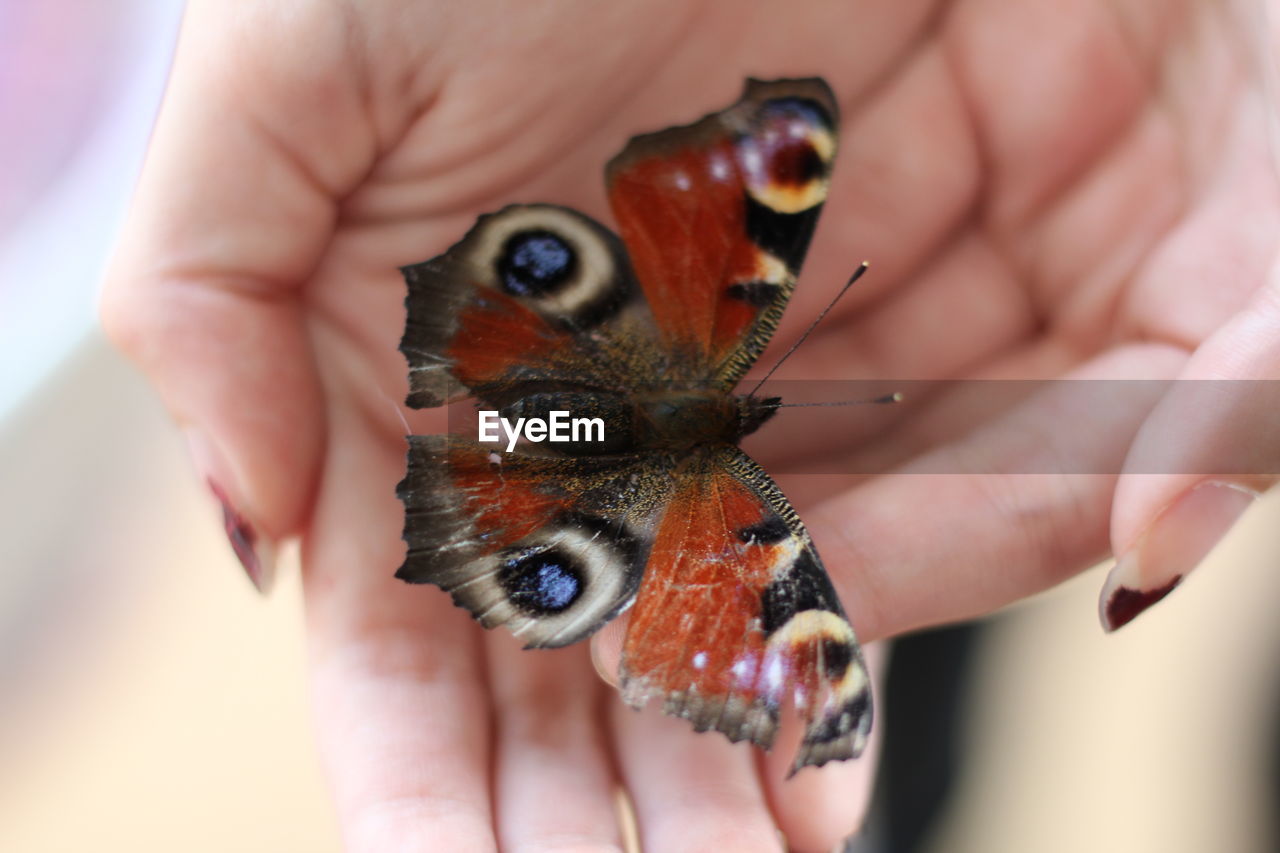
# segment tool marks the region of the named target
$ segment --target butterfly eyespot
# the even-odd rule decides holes
[[[510,560],[499,570],[498,579],[512,604],[520,610],[535,616],[543,616],[561,613],[571,607],[582,595],[586,586],[583,572],[565,555],[553,549],[520,556]]]
[[[459,548],[430,554],[436,559],[420,560],[427,548],[411,549],[408,560],[397,575],[407,580],[437,583],[451,593],[456,603],[469,609],[485,628],[504,624],[530,647],[560,647],[583,639],[632,603],[639,580],[641,542],[625,523],[589,514],[567,513],[517,541],[499,548],[483,544],[489,535],[469,524],[461,532],[476,548],[471,554]],[[446,531],[455,521],[439,511],[427,512],[441,505],[425,494],[416,506],[439,519]],[[501,504],[502,489],[492,498]],[[517,461],[514,466],[513,475],[520,469]]]
[[[832,679],[838,679],[842,677],[853,660],[853,650],[847,642],[842,641],[831,638],[825,638],[820,641],[821,657],[826,675]]]
[[[802,98],[779,98],[765,102],[760,108],[755,133],[743,136],[738,143],[741,161],[745,167],[747,192],[756,209],[748,211],[755,221],[748,224],[755,242],[778,257],[794,270],[798,269],[813,223],[805,220],[804,214],[817,208],[826,197],[828,173],[835,153],[835,129],[830,114],[814,101]]]
[[[566,285],[576,274],[578,263],[577,255],[571,245],[558,235],[546,230],[519,231],[507,239],[496,263],[499,281],[504,289],[513,295],[525,297],[538,297],[552,293]]]
[[[554,323],[566,325],[581,334],[603,323],[624,308],[633,295],[631,282],[633,277],[625,251],[617,237],[595,221],[575,211],[551,205],[513,205],[482,217],[466,237],[446,254],[448,258],[461,264],[471,282],[479,286],[472,299],[480,314],[503,311],[511,296]],[[482,292],[488,288],[499,296],[487,302]]]
[[[826,164],[813,145],[805,139],[779,148],[774,154],[770,166],[770,175],[773,181],[779,184],[796,187],[804,186],[824,175],[826,168]]]

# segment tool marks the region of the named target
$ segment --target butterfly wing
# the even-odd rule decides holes
[[[410,391],[407,401],[412,408],[435,407],[464,395],[487,400],[511,399],[513,390],[530,385],[622,389],[629,387],[637,370],[652,369],[652,320],[636,282],[625,250],[615,234],[585,215],[555,205],[515,205],[481,217],[464,238],[442,255],[402,269],[408,286],[406,328],[399,347],[409,363]]]
[[[837,139],[837,107],[828,86],[819,79],[749,82],[740,102],[693,124],[635,137],[606,168],[609,199],[623,239],[583,214],[555,205],[516,205],[482,217],[463,240],[438,257],[403,269],[409,287],[406,330],[400,346],[410,365],[410,406],[435,406],[468,393],[483,399],[512,399],[511,390],[533,382],[623,391],[670,380],[730,389],[764,349],[789,299],[825,197]]]
[[[738,449],[727,446],[688,460],[673,479],[677,485],[657,528],[624,643],[621,669],[623,696],[634,706],[661,697],[666,712],[689,719],[698,730],[718,729],[733,741],[747,740],[766,748],[772,743],[781,707],[790,700],[804,719],[805,734],[792,770],[861,754],[872,722],[870,684],[859,646],[809,536],[787,500],[760,467]]]
[[[498,453],[456,436],[411,436],[408,470],[397,491],[406,508],[405,534],[409,552],[396,576],[408,582],[438,584],[488,628],[504,625],[532,647],[559,647],[585,638],[632,603],[651,542],[655,517],[665,500],[670,477],[657,460],[632,457],[572,457]]]
[[[789,299],[826,195],[837,142],[837,106],[829,87],[820,79],[749,81],[740,102],[690,125],[634,138],[606,169],[610,203],[637,277],[649,303],[666,349],[687,355],[676,367],[682,380],[713,381],[726,389],[734,386],[767,344]]]

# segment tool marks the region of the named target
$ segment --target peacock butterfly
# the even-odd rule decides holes
[[[775,413],[780,401],[733,391],[770,339],[791,294],[827,191],[839,131],[835,98],[822,79],[748,81],[741,100],[692,124],[636,137],[605,168],[608,194],[619,234],[575,210],[547,204],[514,205],[484,216],[444,255],[402,269],[408,285],[406,329],[400,346],[409,363],[410,407],[434,407],[468,397],[517,424],[572,413],[603,426],[603,437],[495,446],[460,434],[410,436],[406,476],[396,490],[405,507],[407,557],[397,577],[441,587],[488,629],[502,624],[532,647],[557,647],[582,640],[630,608],[619,674],[623,698],[635,707],[661,697],[666,712],[767,749],[775,736],[781,706],[790,698],[806,727],[792,770],[859,755],[866,743],[872,720],[870,684],[859,645],[805,527],[772,479],[736,445]]]

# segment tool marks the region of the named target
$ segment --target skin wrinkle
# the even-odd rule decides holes
[[[868,86],[851,94],[848,103],[840,102],[841,111],[848,109],[850,114],[856,114],[858,106],[876,98],[896,80],[906,76],[905,68],[919,60],[922,53],[933,47],[938,36],[943,32],[953,4],[942,0],[933,0],[928,3],[916,29],[907,39],[898,59],[885,64],[883,70],[871,80]]]
[[[1186,279],[1187,275],[1178,269],[1189,245],[1194,248],[1185,232],[1202,231],[1211,226],[1217,229],[1230,228],[1242,212],[1238,204],[1222,209],[1218,196],[1228,194],[1238,199],[1242,192],[1231,188],[1246,177],[1226,169],[1218,177],[1218,184],[1205,193],[1204,206],[1175,225],[1175,233],[1153,264],[1126,293],[1136,333],[1149,340],[1165,341],[1184,350],[1193,350],[1197,345],[1203,323],[1189,323],[1176,316],[1157,314],[1159,296],[1168,290],[1161,285],[1172,275],[1167,268],[1174,267],[1173,275]],[[1199,281],[1206,274],[1217,274],[1220,265],[1226,277],[1238,279],[1242,297],[1250,280],[1254,278],[1254,271],[1246,266],[1234,271],[1228,267],[1254,254],[1247,239],[1241,245],[1236,236],[1238,232],[1225,232],[1223,238],[1229,256],[1205,271],[1192,267],[1189,273]],[[1274,190],[1269,201],[1261,198],[1258,211],[1249,211],[1250,216],[1275,216],[1267,213],[1268,204],[1274,204]],[[1214,314],[1232,312],[1239,299],[1228,297],[1227,304],[1211,308]],[[1228,140],[1238,137],[1241,129],[1235,128],[1227,136]]]
[[[871,445],[885,435],[900,434],[904,425],[914,431],[914,424],[926,425],[935,421],[928,413],[933,410],[940,394],[946,394],[946,384],[925,388],[918,384],[913,386],[910,398],[904,402],[876,413],[874,426],[868,431],[865,413],[833,411],[829,417],[834,429],[843,429],[847,417],[857,428],[855,446]],[[847,367],[850,361],[847,356],[837,359],[843,366],[832,380],[843,376],[886,375],[889,367],[876,368],[869,354],[878,347],[873,337],[876,333],[878,312],[885,310],[883,304],[893,305],[894,298],[884,298],[868,304],[867,317],[860,320],[852,334],[842,329],[832,330],[821,342],[813,339],[806,343],[812,356],[828,361],[836,360],[834,356],[824,356],[821,345],[839,334],[850,342],[846,345],[854,352],[852,372]],[[812,470],[815,463],[830,459],[828,450],[808,451],[797,448],[783,437],[781,429],[769,423],[762,431],[767,439],[771,434],[775,440],[765,445],[763,458],[783,467],[798,466],[800,470]],[[1007,356],[1006,348],[1013,349],[1033,340],[1038,328],[1028,324],[1008,342],[984,356],[943,370],[938,378],[961,378],[965,375],[979,373],[983,365]],[[977,239],[985,246],[989,245],[983,236],[966,226],[966,234],[933,259],[934,266],[946,266],[959,245],[968,239]],[[851,461],[844,467],[839,461],[827,466],[833,471],[847,469],[856,471],[885,470],[889,464]],[[931,445],[915,442],[908,455],[914,455],[926,449]],[[1006,257],[990,249],[989,256],[1002,264]],[[955,431],[949,429],[934,440],[950,438]],[[910,298],[907,294],[894,294],[897,301]],[[1074,363],[1084,358],[1083,353],[1069,360]],[[864,325],[868,327],[865,335],[859,331]],[[858,354],[867,350],[867,358]]]
[[[568,115],[557,121],[554,112],[531,108],[522,100],[519,113],[497,133],[469,125],[465,145],[458,146],[456,152],[442,159],[436,153],[434,162],[416,165],[407,175],[399,173],[399,160],[383,163],[373,176],[374,186],[388,169],[396,185],[407,183],[402,194],[414,198],[409,204],[422,211],[424,199],[416,186],[447,178],[451,184],[464,183],[459,174],[474,184],[431,200],[427,193],[426,216],[435,216],[448,211],[494,209],[514,200],[502,187],[531,185],[563,162],[563,148],[559,145],[547,145],[540,156],[530,158],[524,153],[538,149],[528,139],[529,131],[544,132],[561,124],[578,124],[578,115]],[[607,104],[610,120],[592,127],[585,148],[600,155],[587,155],[582,160],[603,163],[628,137],[645,129],[626,126],[618,133],[616,128],[630,112],[628,106],[651,81],[648,74],[636,72],[625,76],[630,78]],[[412,142],[418,133],[429,139],[441,135],[430,132],[435,121],[456,122],[454,103],[470,103],[469,93],[477,84],[457,69],[442,80],[430,105],[409,124],[399,143]],[[558,92],[548,91],[545,99],[554,110],[563,102],[577,112],[601,112],[591,102],[562,98]],[[575,197],[552,198],[536,190],[527,195],[579,207],[601,219],[603,212]],[[377,222],[389,216],[401,215],[399,211],[383,213],[363,210],[364,199],[359,200],[353,219],[360,223]],[[681,46],[678,38],[663,39],[666,53],[657,55],[647,67],[660,67]],[[488,164],[482,174],[466,168],[474,163]],[[593,197],[603,202],[603,186],[595,188]],[[492,169],[495,163],[505,166],[501,169]]]
[[[1045,284],[1033,290],[1049,296],[1042,316],[1057,318],[1050,326],[1048,333],[1072,350],[1077,364],[1114,343],[1125,297],[1131,291],[1133,279],[1165,242],[1169,231],[1188,208],[1182,182],[1158,182],[1162,186],[1170,186],[1166,194],[1179,196],[1170,202],[1176,208],[1163,218],[1163,225],[1152,225],[1131,235],[1130,244],[1114,244],[1110,253],[1090,263],[1087,271],[1077,279],[1074,288],[1068,280],[1051,286],[1049,278],[1064,278],[1046,271],[1036,277]],[[1082,196],[1088,201],[1100,180],[1113,187],[1119,182],[1109,176],[1117,170],[1134,173],[1119,167],[1139,158],[1130,149],[1131,138],[1140,144],[1147,141],[1146,119],[1156,120],[1160,112],[1145,106],[1125,128],[1112,147],[1103,152],[1095,164],[1093,172],[1080,176],[1077,183],[1060,197],[1062,210],[1045,210],[1040,225],[1047,231],[1066,230],[1071,221],[1080,217],[1077,201]],[[1157,155],[1151,154],[1141,159],[1144,163],[1153,161]],[[1061,219],[1051,222],[1060,213]]]
[[[341,197],[358,185],[368,165],[376,161],[376,145],[371,134],[367,145],[354,141],[350,133],[372,125],[348,124],[342,128],[341,142],[355,144],[352,150],[337,149],[346,157],[336,157],[333,146],[325,147],[322,157],[309,157],[287,137],[297,129],[280,125],[281,116],[273,111],[263,114],[259,108],[263,103],[246,90],[258,85],[261,78],[273,75],[277,61],[274,50],[264,55],[248,54],[240,58],[243,64],[232,77],[229,87],[232,102],[249,123],[249,127],[267,141],[316,193],[316,197],[326,201]],[[301,102],[325,106],[329,110],[335,101],[363,106],[366,102],[348,74],[336,79],[315,73],[305,73],[289,78],[293,97],[287,106],[306,115],[307,111],[300,106]],[[328,49],[340,53],[327,61],[362,70],[362,63],[355,62],[351,50],[353,43],[348,28],[350,14],[343,14],[344,26],[326,27],[320,45],[322,59]],[[242,27],[249,29],[261,24],[246,14]],[[348,167],[326,177],[325,167],[333,168],[345,163]],[[357,73],[356,83],[363,81],[365,75]]]
[[[679,828],[681,834],[688,833],[682,849],[695,850],[729,850],[782,849],[775,844],[766,846],[763,838],[751,829],[759,823],[756,809],[744,804],[744,794],[739,785],[706,783],[692,784],[686,779],[650,804],[654,812],[661,812],[663,822]],[[724,816],[724,824],[728,831],[714,829],[708,826],[706,814],[719,814]],[[644,849],[649,849],[652,835],[641,832]],[[749,798],[763,800],[763,790],[755,790]],[[653,847],[654,850],[672,849],[668,847]],[[664,835],[671,835],[670,827]]]
[[[643,850],[725,850],[742,851],[779,848],[765,841],[773,827],[764,812],[765,800],[759,778],[751,772],[750,747],[713,741],[689,731],[682,721],[659,715],[654,708],[638,713],[616,703],[611,706],[616,745],[635,803]],[[670,737],[653,740],[651,746],[642,746],[643,734],[653,735],[665,731]]]
[[[390,697],[395,705],[413,698],[418,705],[425,698],[430,706],[448,700],[452,687],[447,681],[427,686],[422,678],[402,679],[403,673],[388,673],[386,679],[370,680],[366,666],[357,661],[349,676],[341,670],[352,661],[335,655],[328,663],[317,665],[313,671],[313,685],[323,694],[341,684],[347,686],[333,695],[346,725],[342,729],[342,742],[346,748],[361,746],[363,752],[381,752],[395,745],[394,761],[403,762],[412,752],[405,751],[403,739],[397,736],[389,737],[379,724],[344,707],[361,704],[361,697],[367,694],[384,702]],[[396,777],[400,783],[390,790],[382,780],[337,775],[333,777],[340,792],[344,789],[361,821],[377,823],[390,813],[409,812],[415,824],[426,825],[432,817],[440,820],[461,817],[474,823],[488,824],[487,810],[476,807],[475,800],[460,791],[451,792],[439,786],[432,787],[429,793],[423,789],[424,778],[419,771]],[[348,826],[348,836],[358,835],[359,825]],[[381,650],[372,646],[373,658],[382,658]],[[419,758],[429,762],[432,756],[428,754]],[[415,740],[427,745],[419,734]]]
[[[489,634],[486,644],[495,678],[497,748],[494,752],[494,780],[495,824],[504,849],[550,849],[561,842],[592,843],[591,849],[615,849],[618,831],[608,791],[617,786],[617,775],[600,725],[599,697],[606,689],[586,666],[581,668],[572,682],[544,677],[547,668],[536,662],[528,671],[513,667],[511,657],[528,655],[507,637]],[[609,800],[605,820],[593,821],[588,809],[573,812],[574,827],[564,831],[546,827],[540,814],[531,833],[521,837],[520,827],[529,811],[546,814],[546,805],[559,804],[563,797],[580,793],[563,786],[577,785]],[[536,766],[557,790],[549,791],[542,786],[520,786],[521,769]],[[586,657],[586,647],[551,651],[550,655]],[[503,791],[513,788],[522,802],[508,802]],[[586,759],[586,769],[573,763]]]
[[[430,851],[439,849],[442,843],[449,849],[475,851],[496,850],[487,815],[477,813],[470,801],[460,798],[456,800],[437,796],[426,802],[420,795],[408,794],[400,798],[378,799],[365,806],[356,822],[348,827],[345,836],[353,849],[367,850]],[[421,846],[414,844],[407,846],[404,827],[419,827]],[[455,831],[450,831],[450,823],[462,825]]]
[[[1272,7],[1264,0],[1258,0],[1257,6],[1260,10],[1261,23],[1257,23],[1258,43],[1253,46],[1253,54],[1263,76],[1263,103],[1271,107],[1266,108],[1268,145],[1273,174],[1280,177],[1280,105],[1280,72],[1280,61],[1271,46],[1280,36],[1280,29],[1274,16]]]
[[[424,56],[424,61],[407,61],[392,80],[375,80],[378,70],[369,49],[375,38],[367,28],[357,0],[337,0],[344,23],[343,31],[350,63],[355,69],[355,86],[365,122],[373,131],[375,153],[369,162],[369,167],[356,186],[363,186],[372,179],[374,171],[387,155],[401,145],[408,130],[418,124],[440,98],[447,78],[437,81],[429,78],[438,73],[433,60],[434,52],[419,43],[414,46]],[[405,111],[405,103],[414,105]],[[379,61],[385,60],[386,56],[378,56]]]
[[[860,287],[851,292],[837,316],[850,314],[855,307],[862,314],[896,291],[895,284],[901,280],[910,280],[937,256],[941,246],[946,246],[959,228],[966,228],[980,199],[979,188],[983,183],[982,160],[969,158],[969,151],[978,152],[972,126],[948,124],[947,130],[962,133],[973,143],[961,146],[965,156],[958,158],[953,150],[947,157],[946,168],[927,176],[941,183],[942,191],[950,191],[957,199],[946,199],[946,209],[954,209],[954,224],[933,225],[930,241],[911,248],[905,259],[891,261],[892,269],[885,270],[883,261],[875,259],[868,280],[869,288]],[[864,101],[860,111],[851,120],[852,128],[844,133],[847,138],[845,160],[869,159],[868,153],[858,147],[863,126],[870,122],[884,122],[883,113],[889,112],[893,124],[902,124],[901,111],[909,110],[912,115],[921,109],[913,103],[927,98],[932,109],[936,101],[953,102],[950,98],[942,99],[932,92],[938,86],[946,86],[948,91],[956,91],[949,78],[927,73],[934,67],[945,70],[941,51],[924,49],[915,54],[910,64],[905,64],[900,77],[895,79],[897,86],[884,88],[880,98],[901,100],[902,108],[884,105],[883,99]],[[899,158],[900,151],[878,151],[878,155]],[[846,201],[848,193],[837,197],[836,205]],[[950,177],[958,172],[965,176],[959,181]],[[905,173],[904,178],[911,182],[915,175]],[[961,184],[960,190],[950,190],[954,183]],[[798,315],[804,312],[791,307],[790,312]],[[937,156],[932,148],[927,154]],[[926,95],[919,95],[921,86]],[[879,129],[879,124],[873,124],[873,129]],[[840,157],[835,168],[840,169]],[[936,114],[930,118],[936,123]],[[952,139],[956,133],[947,133]]]
[[[257,134],[279,153],[282,161],[291,165],[302,182],[311,189],[318,202],[332,209],[331,220],[337,220],[336,210],[340,207],[332,199],[341,197],[347,191],[358,186],[364,173],[357,172],[341,184],[330,185],[321,175],[316,165],[298,151],[282,136],[271,119],[265,120],[254,113],[245,113],[250,123],[250,129]],[[362,159],[370,163],[375,161],[371,155]]]
[[[1042,220],[1060,202],[1062,195],[1077,189],[1082,176],[1092,172],[1121,142],[1135,117],[1115,128],[1108,143],[1097,145],[1091,156],[1079,162],[1075,168],[1059,177],[1049,192],[1042,195],[1038,202],[1020,215],[1017,221],[998,226],[991,219],[990,202],[979,201],[976,226],[983,233],[990,248],[1018,278],[1029,282],[1026,291],[1030,298],[1037,328],[1048,328],[1055,306],[1034,298],[1047,289],[1038,283],[1046,273],[1030,267],[1020,259],[1020,253],[1011,245],[1013,232],[1020,229],[1031,230],[1037,220]],[[992,144],[983,128],[986,123],[975,103],[981,100],[973,91],[974,84],[963,71],[964,65],[955,55],[960,48],[943,52],[950,60],[962,104],[967,108],[973,125],[980,163],[989,164],[992,160]],[[989,177],[983,184],[990,186],[994,181]],[[992,175],[988,165],[982,173]]]
[[[1190,155],[1204,145],[1214,152],[1220,152],[1230,138],[1213,130],[1225,123],[1233,108],[1239,109],[1238,99],[1252,87],[1244,85],[1245,78],[1240,58],[1247,54],[1247,43],[1235,41],[1224,3],[1219,2],[1196,8],[1197,14],[1187,23],[1188,36],[1180,47],[1189,52],[1197,51],[1205,63],[1212,61],[1217,86],[1213,92],[1186,92],[1184,83],[1175,76],[1177,66],[1172,63],[1167,64],[1168,86],[1157,93],[1156,102],[1168,110],[1172,122],[1190,141],[1183,167],[1190,186],[1203,189],[1218,172],[1218,159],[1210,154],[1201,155],[1202,168],[1197,169],[1196,159]],[[1230,39],[1238,50],[1220,50],[1220,39]]]
[[[960,128],[971,142],[962,148],[975,154],[971,162],[967,157],[963,164],[966,168],[963,190],[949,206],[954,207],[953,220],[938,229],[932,241],[917,248],[903,269],[897,271],[896,279],[909,280],[917,278],[922,270],[935,263],[963,233],[971,227],[982,202],[981,188],[986,181],[979,136],[971,114],[963,113],[970,116],[969,125]],[[860,312],[872,311],[885,300],[898,295],[894,288],[885,288],[880,293],[858,306]],[[921,50],[913,61],[918,64],[932,61],[936,55],[945,63],[945,52]],[[939,82],[953,92],[960,94],[962,89],[944,76]],[[901,80],[910,78],[911,71],[904,69]],[[965,99],[961,97],[956,99],[962,106]],[[873,273],[879,268],[873,267]]]
[[[476,661],[471,658],[483,659],[479,637],[473,634],[456,643],[465,654],[456,656],[446,648],[433,650],[423,647],[422,638],[415,626],[404,624],[400,613],[363,612],[348,614],[359,621],[357,636],[359,640],[341,642],[331,645],[312,643],[312,653],[317,671],[324,669],[335,669],[350,673],[359,673],[366,684],[396,685],[409,680],[405,676],[413,676],[413,683],[429,682],[433,684],[468,686],[475,680]],[[466,624],[459,610],[454,617],[459,624]]]
[[[502,704],[502,711],[497,715],[498,727],[520,741],[522,750],[526,744],[543,751],[553,751],[576,730],[570,723],[581,722],[581,718],[589,716],[588,711],[571,709],[577,703],[578,695],[566,696],[560,682],[550,682],[543,685],[523,683],[519,686],[506,687],[495,694]],[[586,686],[588,694],[594,695],[594,685],[589,682]]]

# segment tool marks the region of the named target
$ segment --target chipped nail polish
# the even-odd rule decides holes
[[[1104,626],[1109,631],[1113,631],[1126,624],[1147,609],[1164,598],[1182,582],[1182,576],[1176,576],[1163,586],[1149,591],[1140,591],[1121,586],[1117,588],[1105,599],[1103,619]]]
[[[1207,481],[1196,485],[1161,513],[1130,549],[1120,556],[1108,576],[1101,593],[1099,604],[1100,618],[1104,629],[1110,632],[1122,627],[1172,592],[1221,540],[1258,495],[1246,487],[1223,481]]]

